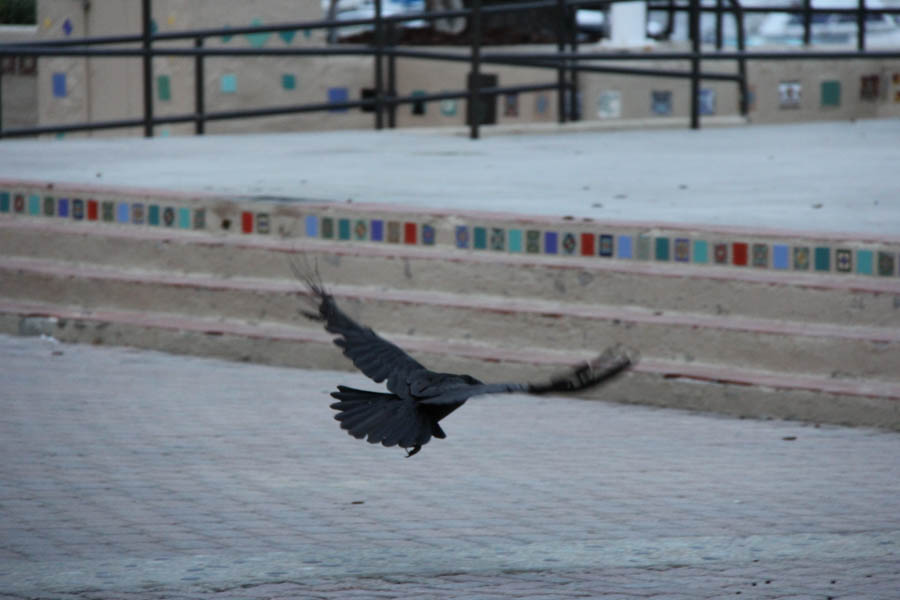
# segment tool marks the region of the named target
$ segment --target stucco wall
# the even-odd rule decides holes
[[[900,60],[836,61],[748,62],[748,73],[752,96],[750,119],[756,123],[900,116]],[[360,98],[362,88],[373,87],[373,59],[362,57],[213,57],[205,59],[204,91],[207,112],[327,102],[331,88],[344,89],[349,100]],[[45,124],[141,117],[143,109],[141,62],[139,58],[41,58],[37,85],[39,122]],[[690,110],[689,81],[682,79],[636,77],[584,73],[578,78],[583,119],[651,119],[663,116],[686,116]],[[321,19],[319,0],[269,0],[253,3],[236,0],[155,0],[153,18],[158,31]],[[140,30],[140,3],[115,0],[94,0],[86,10],[82,0],[39,0],[37,36],[47,38],[136,33]],[[207,123],[208,133],[270,132],[373,127],[373,114],[350,110]],[[188,114],[194,111],[194,58],[160,57],[154,60],[154,111],[156,115]],[[465,88],[468,64],[397,59],[397,88],[400,95]],[[497,98],[496,114],[498,123],[524,123],[556,120],[556,93],[552,91]],[[251,37],[240,35],[207,39],[207,47],[290,47],[323,45],[324,31],[300,31]],[[463,125],[466,118],[465,101],[426,104],[424,114],[416,114],[411,104],[397,107],[398,127]],[[737,115],[738,91],[734,83],[706,81],[702,85],[707,114]],[[501,85],[555,82],[555,71],[484,65],[483,72],[497,74]],[[798,81],[802,88],[798,107],[782,107],[779,95],[779,84]],[[879,88],[875,98],[861,98],[861,77],[878,76]],[[192,134],[193,123],[157,126],[157,135]],[[688,63],[634,61],[636,67],[688,70]],[[710,60],[703,69],[734,73],[736,65]],[[91,135],[141,134],[141,129],[99,131]],[[179,41],[169,44],[184,47],[191,42]],[[64,93],[59,88],[59,78],[65,78]],[[684,49],[676,44],[665,49]]]

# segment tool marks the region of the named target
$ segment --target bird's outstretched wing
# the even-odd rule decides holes
[[[387,380],[387,389],[401,397],[411,399],[409,391],[409,382],[418,379],[417,375],[427,373],[427,369],[398,347],[377,335],[372,329],[360,325],[338,308],[333,298],[324,288],[315,270],[303,269],[291,261],[291,266],[296,276],[306,283],[313,297],[316,312],[302,312],[307,318],[324,322],[325,330],[338,336],[334,342],[361,372],[377,383]]]
[[[637,351],[629,350],[619,344],[607,349],[594,359],[551,378],[549,382],[528,384],[527,392],[533,394],[540,394],[558,392],[574,392],[588,389],[609,381],[622,374],[636,364],[639,357]]]

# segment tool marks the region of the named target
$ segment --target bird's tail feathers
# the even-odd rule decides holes
[[[558,392],[573,392],[588,389],[610,381],[621,375],[636,364],[639,359],[639,353],[618,344],[609,348],[593,360],[577,366],[566,372],[551,378],[549,382],[536,384],[529,384],[527,392],[534,394],[540,394]]]
[[[380,443],[387,447],[398,445],[411,450],[410,456],[433,437],[445,437],[442,430],[426,411],[422,410],[411,400],[405,400],[394,394],[366,391],[338,385],[338,390],[330,395],[339,401],[331,404],[331,408],[339,412],[333,417],[341,423],[341,428],[357,439],[366,438],[369,443]]]

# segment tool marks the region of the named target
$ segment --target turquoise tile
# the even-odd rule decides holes
[[[698,263],[708,263],[709,259],[708,250],[708,242],[704,240],[694,240],[693,245],[693,262]]]
[[[338,224],[338,238],[342,240],[348,240],[351,238],[350,223],[350,219],[339,219]]]
[[[655,259],[658,261],[668,261],[670,252],[670,242],[668,237],[657,237],[655,240]]]
[[[41,211],[40,201],[40,197],[37,195],[30,195],[28,199],[28,211],[30,215],[39,215]]]
[[[149,225],[154,226],[159,226],[160,222],[160,207],[157,205],[150,205],[148,208],[148,216],[147,220]],[[103,220],[106,220],[105,216]]]
[[[476,249],[486,249],[487,245],[487,235],[485,227],[473,227],[473,247]]]
[[[816,271],[830,271],[830,248],[826,247],[816,247],[814,251],[814,267]]]
[[[510,229],[508,232],[508,250],[511,252],[522,252],[522,230],[514,229]]]
[[[237,93],[237,78],[236,74],[223,74],[220,79],[220,89],[222,93]]]
[[[179,228],[190,229],[191,214],[189,208],[183,207],[178,209],[178,224]]]
[[[8,213],[10,210],[10,196],[9,192],[0,192],[0,212]]]
[[[870,250],[861,250],[857,252],[857,271],[859,274],[872,275],[874,271],[873,268],[874,263],[873,256],[873,252]]]

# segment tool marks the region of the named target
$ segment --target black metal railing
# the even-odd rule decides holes
[[[388,127],[395,127],[398,105],[449,99],[467,99],[471,138],[478,138],[481,119],[473,108],[499,95],[554,90],[557,94],[557,120],[577,119],[577,73],[599,73],[689,79],[691,87],[690,127],[700,127],[699,90],[701,80],[730,81],[738,85],[741,115],[748,114],[746,60],[800,60],[817,59],[900,58],[900,51],[866,51],[865,25],[868,14],[900,14],[900,9],[868,9],[862,0],[852,9],[813,9],[809,0],[800,7],[742,7],[739,0],[717,0],[715,5],[703,6],[699,0],[668,0],[666,5],[651,4],[648,9],[667,12],[672,19],[678,11],[689,14],[691,46],[690,52],[579,52],[575,13],[578,7],[605,7],[620,0],[546,0],[482,6],[481,0],[471,0],[469,9],[385,16],[381,11],[381,0],[375,0],[375,13],[372,19],[323,20],[240,27],[217,28],[155,33],[151,30],[152,0],[142,0],[142,28],[140,34],[57,40],[0,45],[0,55],[110,57],[142,58],[143,112],[142,117],[9,129],[3,129],[0,112],[0,137],[19,137],[43,134],[134,127],[143,127],[144,135],[150,138],[158,125],[194,122],[195,134],[204,134],[206,122],[357,108],[374,111],[374,128],[383,129],[386,111]],[[230,110],[207,110],[204,85],[204,58],[222,56],[333,56],[372,56],[374,72],[374,96],[357,100]],[[851,13],[857,16],[858,36],[857,51],[799,52],[749,52],[745,47],[744,14],[751,12],[801,12],[805,23],[804,41],[808,43],[814,13]],[[556,52],[521,52],[483,51],[482,19],[486,15],[554,8],[557,15]],[[373,27],[372,44],[284,48],[209,48],[204,40],[217,36],[322,29],[329,30],[356,25]],[[470,75],[468,89],[409,96],[396,95],[396,59],[409,58],[469,63]],[[194,113],[175,115],[155,115],[153,99],[153,58],[159,56],[194,57]],[[395,43],[396,29],[403,21],[460,18],[468,19],[469,52],[400,47]],[[555,81],[514,86],[481,87],[478,76],[484,63],[555,70]],[[699,15],[711,12],[716,13],[716,52],[702,51]],[[690,69],[680,70],[614,65],[611,61],[688,61]],[[722,15],[732,13],[736,23],[736,51],[722,51]],[[700,68],[708,60],[736,62],[736,72],[707,72]],[[192,40],[192,46],[159,46],[157,42]],[[384,60],[387,64],[387,82],[384,77]]]

